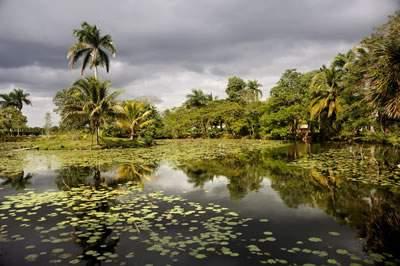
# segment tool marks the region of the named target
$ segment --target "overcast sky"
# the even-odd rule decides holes
[[[268,95],[271,88],[285,69],[296,68],[301,71],[311,70],[329,62],[335,54],[348,50],[361,39],[372,32],[375,27],[385,22],[388,16],[400,7],[400,0],[207,0],[144,0],[140,1],[60,0],[0,0],[0,92],[6,92],[15,87],[21,87],[30,93],[34,105],[23,109],[31,126],[43,126],[45,112],[53,110],[52,99],[57,90],[67,87],[79,77],[79,70],[68,69],[66,51],[74,41],[71,31],[83,21],[98,25],[104,33],[111,34],[118,50],[117,57],[111,60],[111,74],[101,73],[99,77],[112,80],[113,87],[123,89],[123,97],[151,97],[161,109],[181,104],[192,88],[201,88],[220,97],[226,97],[224,92],[228,76],[237,75],[245,79],[257,79],[263,84],[264,95]]]

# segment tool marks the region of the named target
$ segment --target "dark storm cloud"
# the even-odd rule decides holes
[[[67,64],[64,57],[59,55],[65,54],[65,47],[59,46],[53,46],[42,43],[26,41],[22,42],[18,42],[9,40],[4,38],[0,38],[0,54],[1,58],[0,67],[5,68],[12,68],[21,66],[34,65],[39,65],[57,67],[61,67],[65,68]]]
[[[103,78],[111,79],[115,87],[124,89],[127,97],[147,97],[153,99],[163,108],[180,103],[191,88],[200,87],[222,98],[226,78],[232,74],[260,80],[267,91],[287,67],[307,70],[318,67],[337,53],[345,51],[365,36],[371,33],[375,27],[384,22],[388,16],[400,7],[398,0],[281,0],[277,1],[255,0],[250,1],[234,0],[204,0],[200,1],[178,0],[115,1],[95,0],[66,0],[62,1],[42,0],[0,0],[0,92],[12,86],[20,86],[30,91],[47,109],[51,107],[51,99],[57,89],[63,88],[79,77],[79,70],[70,71],[67,67],[66,51],[73,42],[72,31],[83,21],[97,24],[104,32],[111,34],[118,49],[117,58],[112,60],[111,74],[100,73]],[[31,124],[42,124],[44,111],[26,109]]]

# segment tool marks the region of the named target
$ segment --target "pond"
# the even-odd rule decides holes
[[[234,152],[226,152],[211,156],[189,156],[184,154],[196,148],[199,154],[210,147],[192,144],[188,149],[180,145],[182,154],[176,155],[176,144],[170,143],[150,155],[135,155],[136,160],[118,159],[116,154],[97,154],[114,160],[90,160],[77,151],[28,151],[5,155],[4,164],[14,165],[14,172],[4,166],[0,172],[0,265],[266,265],[400,265],[400,157],[397,149],[383,146],[326,144],[322,145],[293,144],[251,148],[247,145],[235,146]],[[131,152],[117,151],[122,154]]]

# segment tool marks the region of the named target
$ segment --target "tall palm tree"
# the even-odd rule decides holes
[[[83,58],[82,62],[81,71],[82,76],[85,69],[88,65],[90,69],[94,69],[94,75],[97,80],[97,67],[101,66],[105,67],[107,72],[109,71],[110,62],[108,52],[115,56],[116,50],[110,35],[106,35],[102,36],[100,31],[96,25],[91,25],[86,22],[83,22],[80,29],[76,29],[72,32],[77,39],[77,41],[69,50],[67,56],[71,67],[75,65],[80,58]]]
[[[381,43],[374,44],[371,48],[371,53],[374,60],[372,64],[369,68],[368,79],[370,83],[370,90],[367,99],[377,111],[391,119],[400,119],[400,40],[389,39]]]
[[[93,77],[89,77],[76,81],[73,85],[71,89],[74,96],[72,100],[66,103],[64,109],[64,115],[63,119],[69,119],[74,118],[82,120],[88,120],[93,133],[96,132],[96,143],[99,144],[99,134],[101,127],[106,121],[106,119],[115,113],[114,106],[115,108],[115,100],[119,93],[110,91],[110,83],[107,81],[102,82]]]
[[[259,88],[262,87],[262,83],[261,85],[257,80],[250,80],[247,82],[247,86],[246,91],[248,91],[250,96],[251,96],[251,101],[258,101],[261,96],[262,98],[262,90]]]
[[[32,104],[30,99],[28,98],[31,94],[24,92],[24,90],[17,88],[7,94],[0,94],[0,99],[1,97],[0,104],[4,107],[14,107],[18,109],[20,112],[22,109],[24,104],[30,105]]]
[[[186,100],[185,104],[188,108],[195,107],[201,107],[207,105],[211,100],[212,102],[213,98],[212,94],[206,94],[200,89],[192,89],[192,91],[191,93],[186,95],[187,100]]]
[[[123,104],[116,106],[116,110],[118,113],[117,125],[121,128],[129,129],[130,133],[130,139],[132,140],[137,137],[141,130],[145,128],[156,121],[150,117],[154,114],[154,109],[150,105],[146,103],[133,100],[129,101],[125,101]]]

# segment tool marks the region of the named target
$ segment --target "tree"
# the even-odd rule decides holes
[[[245,91],[245,95],[247,96],[247,102],[253,102],[258,101],[261,96],[262,98],[262,90],[259,88],[262,87],[262,83],[261,85],[257,80],[249,80],[247,83]]]
[[[90,123],[87,116],[72,116],[69,114],[71,110],[69,109],[75,110],[75,105],[80,99],[80,92],[72,87],[70,87],[57,92],[54,98],[53,97],[53,102],[56,107],[54,110],[57,114],[59,114],[61,118],[60,123],[60,128],[67,129],[77,129],[81,128]]]
[[[22,89],[17,88],[7,94],[0,94],[0,99],[1,97],[0,103],[2,107],[14,107],[21,111],[23,107],[24,104],[30,105],[32,104],[30,99],[28,98],[30,95],[29,93],[25,93]]]
[[[323,66],[320,70],[312,79],[310,87],[311,91],[310,116],[312,120],[318,118],[320,125],[320,130],[325,131],[323,123],[326,122],[328,127],[331,127],[333,122],[335,121],[338,113],[342,110],[340,105],[339,98],[342,89],[341,82],[341,70],[339,70],[333,65],[329,68]],[[326,131],[321,134],[325,135]]]
[[[289,69],[284,72],[276,85],[271,89],[270,96],[267,100],[264,113],[260,119],[262,130],[268,136],[274,138],[295,138],[297,129],[300,123],[307,123],[309,99],[309,84],[314,72],[302,73],[299,72],[294,69]]]
[[[228,100],[236,102],[238,102],[242,100],[242,95],[246,88],[246,82],[242,79],[236,76],[235,76],[228,78],[228,83],[227,85],[226,92],[228,96]]]
[[[201,107],[207,105],[211,100],[212,102],[213,98],[212,94],[206,94],[200,89],[192,89],[192,91],[191,93],[186,95],[187,100],[186,101],[185,103],[186,107],[190,108],[195,107]]]
[[[75,65],[80,58],[82,58],[81,74],[82,76],[85,69],[88,65],[90,69],[94,69],[94,76],[97,80],[97,67],[100,66],[105,67],[107,72],[109,72],[110,62],[108,52],[115,56],[116,50],[110,35],[106,35],[102,36],[100,31],[96,25],[91,25],[86,22],[83,22],[80,29],[75,29],[72,34],[76,37],[77,41],[69,50],[67,56],[71,67]]]
[[[146,103],[132,100],[130,101],[126,101],[119,105],[115,107],[118,113],[117,123],[118,127],[125,129],[129,129],[130,133],[130,139],[132,140],[137,137],[140,131],[144,129],[156,121],[152,117],[155,111],[153,107]]]
[[[50,132],[52,125],[52,121],[51,114],[50,112],[46,112],[45,117],[45,121],[44,128],[47,135],[51,134],[50,133]]]
[[[7,129],[5,130],[17,129],[26,127],[27,122],[27,118],[23,115],[21,111],[16,108],[12,107],[4,107],[0,108],[0,129]]]
[[[81,121],[88,121],[93,134],[95,131],[96,135],[96,143],[99,144],[99,134],[101,127],[106,121],[107,118],[115,114],[115,100],[119,93],[115,91],[110,91],[110,83],[107,81],[102,82],[93,77],[89,77],[76,81],[73,85],[70,92],[73,97],[73,101],[67,101],[64,106],[62,111],[63,115],[62,119],[77,119]]]
[[[370,84],[370,89],[367,98],[368,100],[376,110],[380,110],[384,116],[386,116],[390,119],[400,119],[400,41],[397,39],[389,39],[379,43],[374,44],[371,48],[371,54],[374,59],[373,64],[370,66],[368,76],[367,78]]]

